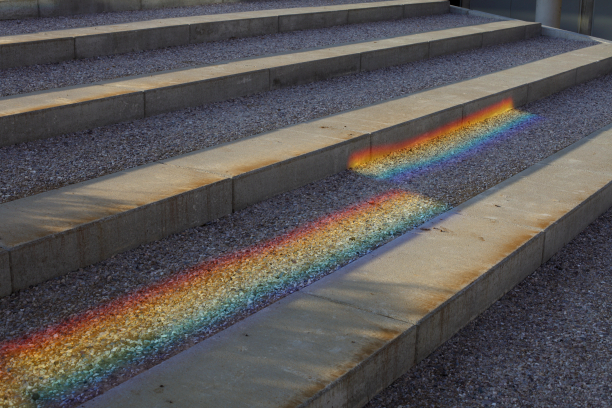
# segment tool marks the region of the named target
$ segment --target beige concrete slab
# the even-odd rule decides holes
[[[368,71],[393,66],[400,65],[428,58],[429,54],[429,43],[425,42],[421,42],[416,39],[409,41],[399,39],[393,39],[383,40],[379,42],[377,47],[374,47],[370,50],[364,50],[361,54],[361,59],[360,63],[361,71]]]
[[[57,36],[45,34],[31,34],[27,35],[4,37],[0,37],[0,69],[5,69],[36,64],[52,63],[70,60],[75,58],[73,38],[58,38]]]
[[[535,231],[530,229],[518,230],[516,235],[509,236],[509,241],[500,244],[496,249],[498,254],[507,254],[502,258],[498,258],[498,263],[461,290],[446,302],[431,312],[420,321],[417,333],[417,361],[422,360],[469,322],[536,269],[542,262],[542,249],[545,239],[542,233],[535,235]],[[500,230],[507,230],[500,226]]]
[[[273,165],[234,177],[234,195],[233,206],[236,211],[266,199],[302,186],[312,182],[337,173],[346,169],[349,158],[353,152],[369,149],[370,145],[369,138],[360,138],[332,144],[328,147],[312,153],[298,156],[290,160],[286,160],[278,165]]]
[[[422,110],[416,109],[412,111],[415,117],[411,120],[381,129],[373,133],[371,137],[373,147],[386,146],[404,142],[408,140],[422,135],[427,132],[437,129],[441,126],[461,119],[463,110],[461,106],[458,106],[447,109],[429,113],[426,108]]]
[[[200,405],[205,400],[207,406],[240,407],[265,407],[298,406],[300,402],[316,396],[326,385],[336,381],[332,397],[326,406],[343,406],[350,400],[352,406],[361,406],[392,377],[412,365],[415,335],[409,324],[369,313],[356,311],[350,307],[307,295],[296,294],[273,305],[221,333],[129,381],[130,390],[126,392],[116,388],[86,404],[82,407],[137,407],[156,406],[172,401],[174,405],[183,407]],[[376,355],[374,351],[385,346],[395,352]],[[359,371],[347,377],[342,374],[351,369]],[[380,370],[379,378],[373,378],[371,374]]]
[[[530,67],[532,70],[542,72],[542,79],[529,84],[528,93],[528,101],[531,102],[548,96],[575,85],[577,77],[577,69],[584,64],[583,60],[576,55],[571,53],[566,53],[548,59],[547,64],[543,64],[539,60]]]
[[[13,290],[17,290],[103,259],[146,242],[157,240],[169,234],[199,225],[231,212],[231,182],[222,177],[202,172],[156,164],[152,164],[40,194],[0,205],[0,217],[4,220],[0,228],[0,238],[5,246],[10,250],[12,259]]]
[[[311,182],[339,172],[345,169],[350,155],[355,151],[369,148],[369,137],[360,137],[354,132],[340,132],[327,128],[321,128],[314,125],[300,129],[300,125],[279,131],[272,132],[198,152],[163,161],[168,165],[205,171],[233,178],[233,207],[235,211],[278,194],[294,189]]]
[[[136,10],[140,9],[141,0],[53,0],[38,0],[39,12],[39,17],[50,17],[70,15],[81,14],[88,14],[106,12],[121,11]]]
[[[594,133],[585,139],[589,141],[589,143],[593,143],[595,145],[612,146],[612,125],[603,128],[599,131]]]
[[[221,21],[211,21],[199,23],[193,23],[189,25],[190,39],[190,43],[196,43],[225,40],[227,39],[267,35],[279,32],[278,22],[279,18],[277,14],[267,17],[259,16],[251,18],[228,19]]]
[[[7,130],[0,141],[0,145],[7,145],[154,115],[166,112],[266,91],[354,73],[364,70],[402,63],[427,56],[426,49],[434,43],[464,41],[470,46],[475,29],[468,27],[379,41],[374,41],[259,58],[252,58],[209,66],[168,71],[151,75],[145,75],[102,82],[94,84],[22,95],[0,99],[0,123]],[[448,96],[454,88],[448,88],[444,101],[458,101],[458,95]],[[145,40],[141,44],[137,39],[128,43],[147,48]],[[144,23],[142,27],[158,25],[158,21]],[[485,30],[494,30],[495,24],[488,24]],[[490,98],[481,100],[478,106],[489,102]],[[113,31],[117,27],[108,26],[107,30]],[[502,23],[501,29],[506,29],[507,23]],[[414,44],[415,38],[422,42]]]
[[[386,124],[372,133],[372,147],[390,145],[401,142],[435,129],[450,122],[461,119],[463,107],[465,100],[452,92],[446,92],[440,88],[381,103],[362,110],[356,110],[346,113],[347,123],[359,119]]]
[[[585,141],[575,146],[572,146],[572,150],[565,149],[546,159],[543,163],[552,164],[556,166],[569,168],[577,170],[583,170],[595,173],[600,173],[608,175],[612,175],[612,161],[609,160],[609,149],[602,148],[601,144],[595,143],[589,143]]]
[[[226,1],[228,0],[141,0],[141,9],[146,10],[156,9],[163,8],[186,7],[199,5],[206,4],[212,4],[226,2],[230,2],[234,0]]]
[[[239,209],[274,195],[287,191],[345,169],[350,155],[358,151],[368,151],[372,147],[399,142],[465,116],[465,108],[476,101],[495,96],[495,89],[489,89],[490,83],[480,86],[469,81],[423,92],[315,121],[164,161],[166,168],[203,172],[228,180],[230,211]],[[12,225],[9,229],[14,236],[8,238],[0,231],[0,239],[10,248],[20,247],[13,255],[15,276],[22,277],[13,279],[21,287],[35,278],[22,271],[34,270],[32,258],[28,251],[38,251],[41,255],[63,252],[70,254],[78,252],[76,234],[91,234],[94,240],[97,233],[90,230],[79,232],[78,222],[55,231],[53,223],[41,224],[32,218],[29,228]],[[127,248],[150,238],[138,236],[127,240],[128,244],[117,243],[115,249],[86,251],[97,255],[90,257],[83,255],[73,256],[78,261],[49,263],[49,268],[36,276],[49,277],[95,260],[119,248]],[[611,170],[602,149],[586,150],[577,145],[574,150],[583,154],[570,159],[579,164],[571,168],[584,171],[604,173]],[[79,204],[79,210],[91,217],[88,221],[98,229],[117,229],[124,216],[133,221],[140,216],[129,208],[121,209],[122,213],[109,221],[86,205]],[[27,200],[36,200],[49,196],[39,195],[2,206],[2,210],[24,205],[19,211],[32,207],[32,213],[45,214],[47,204],[29,205]],[[532,223],[541,220],[541,214],[521,214],[516,211],[514,224],[542,227]],[[133,88],[125,84],[125,92],[141,91],[152,84],[140,77]],[[143,211],[141,224],[161,217],[156,213]],[[77,185],[44,194],[61,195],[83,186]],[[25,231],[32,235],[21,240],[14,238]],[[40,231],[41,242],[35,241],[38,237],[31,234],[33,230]],[[564,188],[567,194],[583,194],[587,191],[570,191]],[[113,188],[109,187],[104,193],[114,198]],[[155,228],[149,230],[164,231],[160,237],[170,229]],[[187,221],[180,221],[172,225],[189,225]],[[599,143],[607,143],[611,139],[607,136]],[[78,219],[69,214],[70,223]],[[91,246],[96,249],[100,245],[95,241]],[[85,197],[89,194],[85,183]],[[489,78],[494,78],[499,74],[492,74]],[[472,81],[483,81],[481,77]],[[183,75],[177,71],[173,75]],[[505,90],[496,94],[503,95]]]
[[[325,50],[316,51],[317,59],[313,58],[308,61],[302,61],[302,55],[296,58],[300,62],[292,63],[288,61],[283,64],[270,69],[270,89],[272,90],[284,87],[299,85],[345,75],[354,74],[360,72],[360,63],[361,57],[359,53],[346,55],[342,50],[327,49]],[[286,61],[288,56],[284,56]]]
[[[429,57],[431,58],[481,47],[483,43],[483,34],[470,27],[462,27],[457,29],[457,37],[449,38],[441,31],[447,31],[445,30],[429,33],[427,36],[430,42],[430,48]]]
[[[200,105],[217,102],[270,90],[270,74],[268,70],[258,70],[237,74],[220,75],[224,67],[219,67],[215,73],[208,71],[209,78],[203,78],[199,75],[203,70],[198,71],[186,72],[181,76],[186,79],[182,81],[176,80],[176,84],[161,86],[157,82],[155,87],[145,91],[145,117],[153,116],[158,114]],[[232,67],[228,67],[231,73]]]
[[[344,25],[348,24],[348,10],[338,11],[326,11],[322,10],[318,11],[311,11],[306,8],[297,9],[294,15],[281,15],[278,19],[278,26],[279,32],[286,32],[309,29],[325,28],[340,25]]]
[[[471,217],[450,212],[423,225],[415,231],[395,240],[382,251],[360,260],[340,274],[335,273],[323,282],[314,284],[303,290],[307,293],[396,319],[416,323],[420,321],[430,312],[438,307],[509,255],[515,243],[524,244],[539,234],[540,230],[478,217]]]
[[[423,16],[428,15],[441,14],[450,13],[450,3],[447,1],[428,1],[426,2],[414,2],[411,4],[406,4],[404,7],[404,18]]]
[[[504,21],[506,29],[499,29],[497,25],[495,29],[491,29],[485,25],[477,28],[483,30],[483,42],[482,46],[485,47],[510,42],[523,40],[527,38],[526,31],[527,26],[532,25],[528,23],[516,20],[512,21]]]
[[[383,21],[392,20],[396,20],[404,18],[404,5],[396,5],[388,5],[373,9],[360,8],[349,10],[347,19],[349,24]]]
[[[83,58],[161,48],[203,42],[264,35],[279,32],[279,17],[291,19],[308,28],[309,21],[318,13],[323,13],[331,25],[336,15],[343,20],[342,24],[403,18],[404,6],[413,7],[427,6],[431,9],[429,14],[440,14],[440,5],[447,3],[441,0],[431,1],[420,0],[416,2],[401,0],[384,2],[290,9],[269,10],[153,20],[121,24],[81,28],[5,37],[0,37],[0,68],[5,68],[37,64],[58,62],[68,59]],[[93,7],[90,0],[80,1],[78,6],[71,0],[60,5],[67,7],[64,12],[72,7],[78,12],[80,7]],[[111,0],[96,3],[95,7],[114,7]],[[13,1],[2,0],[3,10],[8,13]],[[43,0],[51,3],[42,7],[54,7],[56,0]],[[203,3],[199,0],[189,0],[185,3]],[[37,16],[38,10],[37,0],[33,0]],[[28,0],[19,0],[24,6]],[[168,0],[163,0],[159,4],[167,4]],[[2,57],[2,48],[7,49]],[[353,16],[350,20],[346,18],[349,14]],[[181,0],[177,4],[186,2]],[[151,6],[144,4],[144,8]]]
[[[344,115],[348,112],[344,112],[317,120],[316,123],[318,123],[322,126],[326,126],[333,129],[348,131],[355,131],[359,134],[364,134],[379,131],[384,124],[373,120],[358,118],[351,116],[351,120],[346,120]]]
[[[0,127],[3,131],[0,135],[0,146],[9,145],[53,136],[99,126],[137,119],[144,117],[144,98],[142,93],[133,91],[127,88],[121,89],[98,85],[67,88],[56,90],[33,93],[26,96],[14,96],[0,99]]]
[[[529,83],[536,81],[540,78],[535,76],[525,77],[510,70],[505,71],[501,71],[491,76],[483,76],[462,82],[457,88],[456,92],[465,94],[469,94],[471,89],[478,97],[464,104],[464,117],[466,117],[499,102],[507,99],[511,99],[515,107],[522,106],[528,102]]]
[[[76,59],[92,58],[92,57],[143,51],[189,44],[190,38],[190,30],[188,25],[168,25],[160,27],[158,23],[153,22],[148,24],[142,24],[138,27],[129,30],[101,33],[96,35],[78,36],[74,38],[75,47],[74,50]]]
[[[277,131],[269,132],[195,152],[189,153],[162,161],[167,165],[204,171],[228,177],[233,177],[274,164],[280,163],[291,158],[336,144],[342,140],[329,137],[315,135],[306,138],[303,133],[291,131],[295,127],[291,127]]]
[[[573,55],[581,60],[581,65],[577,67],[577,75],[576,82],[577,84],[585,82],[606,74],[612,70],[612,44],[600,44],[580,49]]]
[[[610,208],[612,201],[612,181],[596,193],[554,224],[546,232],[545,245],[543,253],[543,260],[545,261],[549,259],[566,244],[568,243],[585,228],[602,214]]]
[[[394,380],[386,376],[402,366],[416,364],[546,260],[548,241],[559,222],[570,220],[566,225],[573,225],[595,211],[603,211],[612,205],[612,176],[606,170],[593,179],[594,184],[584,188],[587,170],[559,172],[558,160],[582,157],[592,145],[607,153],[612,163],[612,149],[602,149],[612,138],[612,127],[595,134],[558,154],[552,159],[528,169],[490,190],[473,198],[456,209],[440,216],[328,276],[148,371],[83,405],[89,408],[107,406],[151,406],[167,396],[182,406],[192,406],[194,401],[209,400],[212,405],[241,406],[251,399],[268,407],[306,407],[361,406],[381,388]],[[376,341],[379,345],[362,354],[362,364],[342,364],[335,356],[345,356],[346,346],[335,345],[338,339],[348,346],[345,327],[359,329],[364,326],[353,323],[364,316],[388,319],[403,329],[389,336],[403,343],[403,347],[391,346],[394,342]],[[519,211],[552,215],[557,221],[541,224],[517,225],[514,218]],[[171,384],[170,393],[160,396],[155,390],[161,385]],[[491,204],[501,203],[500,212],[492,217]],[[386,329],[369,326],[383,336],[391,332]],[[315,355],[303,355],[304,342]],[[543,181],[548,178],[550,190],[541,190]],[[574,191],[587,194],[563,198]],[[576,234],[575,229],[565,228],[565,234]],[[401,363],[392,364],[394,352]],[[303,378],[320,382],[313,386]],[[522,209],[518,204],[521,200],[527,204]],[[339,310],[348,313],[340,319]],[[327,376],[330,370],[336,370],[334,376]],[[327,334],[332,331],[336,337],[332,339]]]
[[[12,292],[12,286],[11,281],[10,266],[9,253],[5,248],[0,247],[0,297],[9,296]]]
[[[546,229],[565,214],[572,210],[607,184],[610,180],[609,176],[571,169],[538,164],[520,173],[511,179],[498,185],[479,196],[478,207],[471,204],[463,204],[453,209],[458,213],[525,226],[541,229]]]

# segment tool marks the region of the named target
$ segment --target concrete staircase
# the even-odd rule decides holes
[[[611,133],[608,129],[537,165],[356,262],[277,303],[91,401],[83,406],[157,406],[174,400],[173,406],[195,406],[205,399],[207,406],[360,406],[439,345],[547,259],[612,203]],[[356,153],[369,158],[449,123],[471,122],[482,109],[511,100],[515,108],[612,72],[612,45],[603,43],[512,68],[325,117],[0,204],[0,296],[6,296],[125,251],[236,212],[254,204],[345,170]],[[541,36],[541,25],[511,19],[483,24],[239,60],[0,98],[0,146],[9,146],[259,93]],[[465,13],[441,0],[401,0],[371,3],[200,16],[0,37],[0,69],[5,69],[245,37],[446,13]],[[27,17],[197,4],[156,2],[58,3],[0,2],[0,16]],[[420,266],[409,274],[397,274],[408,258]],[[568,199],[559,189],[581,191]],[[491,225],[490,218],[499,219],[503,225]],[[455,231],[447,236],[434,232],[444,230]],[[448,249],[441,260],[437,248]],[[285,329],[298,321],[295,331]]]

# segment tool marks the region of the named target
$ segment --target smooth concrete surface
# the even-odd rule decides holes
[[[26,288],[31,285],[112,256],[146,242],[158,240],[166,236],[220,217],[231,212],[231,180],[212,174],[158,164],[152,164],[129,170],[0,205],[0,244],[10,250],[13,291]]]
[[[0,217],[10,221],[0,227],[0,244],[10,251],[13,290],[17,290],[102,259],[137,245],[201,223],[344,170],[351,155],[356,152],[369,152],[371,148],[384,146],[390,149],[396,144],[454,121],[460,120],[483,108],[510,97],[517,107],[547,93],[538,92],[529,97],[530,86],[547,78],[557,78],[564,69],[576,75],[577,60],[589,66],[595,62],[581,54],[567,53],[562,60],[555,57],[496,73],[406,96],[183,155],[123,172],[0,205]],[[181,217],[172,211],[160,215],[154,211],[164,207],[165,197],[185,196],[180,205],[190,209],[190,200],[197,200],[203,187],[205,197],[216,196],[203,186],[222,181],[223,205],[211,204],[213,209],[200,218],[190,218],[188,210]],[[198,176],[201,180],[192,187],[197,197],[189,196],[191,189],[175,191],[176,186],[168,181],[178,177],[174,172],[185,172],[187,178]],[[583,161],[584,171],[591,171],[607,164],[594,150],[593,157]],[[133,194],[132,184],[156,192],[142,198]],[[114,239],[115,232],[130,223],[122,239]],[[162,227],[137,228],[152,223],[167,223]],[[561,82],[558,87],[569,87],[571,82]],[[597,45],[608,51],[609,45]],[[178,198],[167,198],[173,204]],[[148,85],[142,82],[141,89]]]
[[[381,2],[332,6],[268,10],[162,19],[111,25],[61,30],[28,34],[0,37],[0,69],[109,55],[133,52],[198,43],[256,36],[307,29],[323,28],[340,25],[399,19],[425,15],[441,14],[449,12],[448,0],[396,0]],[[0,16],[5,1],[0,0]],[[80,0],[77,4],[86,4]]]
[[[601,130],[352,263],[232,326],[226,330],[173,357],[82,405],[86,408],[160,406],[171,401],[174,407],[188,407],[206,400],[211,406],[320,407],[361,407],[380,390],[428,355],[548,259],[549,240],[553,240],[557,250],[612,205],[612,148],[612,126]],[[560,223],[576,227],[557,228]],[[596,160],[589,159],[598,152]]]
[[[225,0],[0,0],[0,20],[39,17],[69,16],[70,15],[135,10],[159,8],[176,7],[205,4],[219,3]]]
[[[4,248],[0,247],[0,297],[7,296],[12,292],[12,288],[10,268],[10,264],[9,253]]]
[[[172,401],[172,406],[190,407],[206,405],[212,407],[293,407],[312,397],[325,385],[336,383],[327,395],[327,405],[341,407],[349,399],[357,406],[366,402],[381,385],[414,364],[415,333],[410,324],[370,313],[358,311],[351,307],[304,294],[296,294],[280,301],[212,338],[180,354],[175,361],[170,360],[144,373],[145,379],[123,393],[119,387],[110,391],[107,398],[88,402],[83,407],[152,407]],[[395,351],[372,356],[373,352],[382,347]],[[345,372],[355,370],[350,379],[341,378]]]
[[[544,25],[541,25],[541,35],[555,38],[559,38],[577,41],[591,41],[612,44],[612,41],[596,37],[565,30]],[[490,18],[501,21],[516,21],[516,19],[504,16],[484,12],[476,10],[471,10],[466,8],[454,6],[450,6],[450,13],[480,17]]]
[[[397,64],[482,46],[484,35],[491,35],[487,43],[517,39],[510,32],[526,35],[526,27],[540,27],[536,23],[516,22],[492,23],[399,37],[257,58],[251,58],[208,66],[176,70],[113,80],[92,84],[0,98],[0,128],[5,129],[0,136],[0,146],[35,140],[86,129],[155,115],[171,111],[285,87]],[[504,31],[505,36],[492,36],[498,30]]]
[[[0,135],[0,146],[8,145],[45,138],[57,135],[120,122],[138,119],[144,117],[144,101],[142,92],[127,88],[121,88],[99,84],[87,86],[80,86],[33,93],[26,96],[13,96],[0,99],[0,127],[3,131]]]
[[[327,128],[322,121],[314,121],[286,128],[215,147],[165,160],[164,164],[217,174],[233,179],[233,210],[236,211],[273,196],[345,170],[350,154],[356,151],[368,150],[370,145],[370,136],[362,132],[338,130]]]
[[[6,69],[14,67],[26,66],[38,64],[55,63],[74,59],[75,51],[74,39],[64,37],[60,34],[50,32],[48,33],[42,33],[13,36],[8,36],[0,37],[0,69]]]
[[[52,17],[69,15],[124,11],[140,9],[141,0],[38,0],[39,17]]]

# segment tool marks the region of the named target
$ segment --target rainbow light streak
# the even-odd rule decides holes
[[[348,164],[348,168],[354,168],[365,164],[371,161],[382,158],[400,150],[409,149],[457,130],[500,114],[514,108],[513,100],[510,97],[499,102],[465,117],[447,124],[439,127],[434,130],[398,143],[379,146],[354,153],[349,159]]]
[[[506,138],[532,124],[537,120],[537,115],[511,110],[500,114],[495,117],[493,126],[489,123],[479,123],[424,141],[417,145],[394,152],[380,158],[355,166],[352,170],[359,174],[379,180],[388,180],[399,182],[429,170],[434,166],[438,166],[450,161],[476,153],[482,147],[494,141]]]
[[[72,393],[91,387],[117,369],[170,348],[187,337],[229,317],[261,298],[321,274],[370,250],[382,241],[407,230],[449,209],[444,205],[425,197],[395,189],[303,226],[269,241],[202,263],[175,276],[73,317],[60,324],[37,331],[17,340],[0,343],[0,406],[40,406],[59,401]]]

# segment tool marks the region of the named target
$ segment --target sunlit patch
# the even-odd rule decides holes
[[[227,319],[257,300],[329,271],[339,265],[367,252],[382,242],[415,226],[448,209],[445,205],[422,196],[397,190],[382,194],[295,229],[274,239],[198,265],[173,277],[76,316],[58,325],[32,333],[20,339],[0,344],[0,406],[35,406],[60,400],[69,393],[91,387],[117,369],[139,361],[148,356],[159,353],[214,324]]]
[[[514,107],[513,102],[510,97],[499,102],[465,117],[461,119],[448,123],[433,130],[400,142],[392,144],[378,146],[357,152],[350,156],[348,163],[348,168],[355,168],[364,165],[371,161],[383,158],[395,152],[408,149],[438,138],[465,127],[510,110]]]
[[[537,116],[516,110],[509,110],[475,123],[471,123],[443,134],[437,134],[433,137],[423,138],[407,147],[397,150],[353,166],[352,170],[359,174],[379,180],[401,181],[413,176],[430,170],[434,167],[478,152],[480,147],[484,146],[494,141],[506,138],[532,124],[537,120]]]

